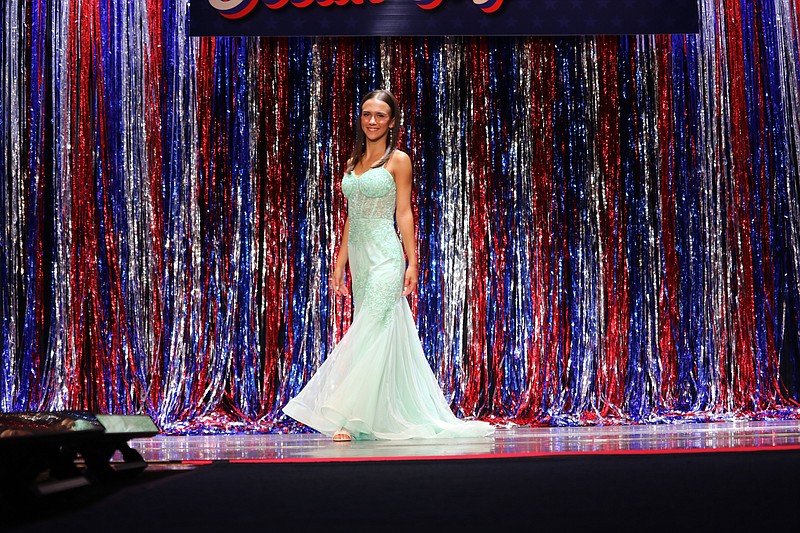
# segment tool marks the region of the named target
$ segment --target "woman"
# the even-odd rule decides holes
[[[397,439],[488,435],[494,430],[488,423],[460,420],[453,415],[426,360],[406,298],[416,289],[418,278],[413,214],[411,206],[412,169],[409,156],[396,148],[399,109],[395,96],[384,90],[370,92],[363,100],[355,146],[341,187],[348,200],[348,212],[332,281],[336,295],[349,295],[344,279],[346,263],[350,265],[355,311],[352,326],[308,383],[283,409],[287,415],[339,441],[355,439]],[[395,220],[402,239],[402,246],[395,231]]]

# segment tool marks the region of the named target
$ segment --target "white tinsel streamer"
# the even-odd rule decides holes
[[[26,113],[25,96],[25,84],[27,68],[25,61],[27,30],[25,23],[25,2],[21,0],[7,0],[5,12],[2,58],[2,86],[5,115],[3,119],[6,128],[3,132],[5,147],[6,174],[3,178],[5,220],[2,220],[3,244],[6,264],[2,266],[7,274],[7,286],[3,288],[7,295],[9,308],[1,311],[5,316],[0,315],[7,335],[0,347],[0,355],[6,353],[9,357],[3,359],[2,377],[7,393],[0,399],[2,410],[11,410],[19,393],[19,375],[13,361],[19,361],[22,348],[19,337],[20,327],[18,320],[24,292],[23,278],[24,252],[24,229],[25,197],[24,193],[25,171],[22,158],[23,134]]]
[[[469,222],[465,215],[467,209],[466,194],[460,177],[466,165],[465,150],[468,143],[461,128],[462,112],[456,102],[446,96],[457,90],[465,75],[464,56],[460,39],[450,38],[443,43],[442,59],[438,66],[440,70],[439,75],[442,82],[436,96],[441,115],[439,119],[441,130],[454,133],[443,138],[442,151],[442,197],[441,230],[438,236],[441,253],[447,264],[437,266],[452,274],[444,277],[442,292],[443,309],[442,316],[442,340],[443,352],[436,371],[441,385],[451,401],[455,385],[459,381],[456,376],[461,370],[462,362],[455,355],[460,353],[465,329],[467,264],[466,255],[469,246],[468,239]]]
[[[698,171],[704,192],[699,209],[702,241],[700,245],[705,257],[692,257],[691,264],[696,265],[699,261],[703,266],[703,285],[692,289],[703,293],[703,309],[696,309],[696,316],[689,318],[692,322],[691,330],[701,329],[701,335],[696,339],[697,345],[687,347],[692,350],[695,366],[692,375],[692,382],[708,380],[710,397],[704,398],[698,395],[691,409],[700,409],[716,403],[719,399],[720,385],[715,346],[724,345],[731,334],[731,326],[726,319],[728,314],[719,312],[727,308],[728,296],[725,288],[729,286],[723,260],[724,253],[722,245],[725,237],[725,221],[720,216],[718,207],[723,199],[720,195],[727,180],[724,166],[718,155],[725,153],[729,126],[721,117],[727,116],[730,108],[724,91],[719,91],[720,99],[716,97],[718,87],[725,87],[728,79],[727,68],[720,71],[716,68],[716,59],[720,54],[727,55],[726,40],[716,36],[725,34],[724,17],[718,15],[713,0],[708,0],[701,7],[701,35],[698,46],[700,53],[698,75],[702,78],[698,84],[702,97],[695,114],[700,118],[700,146],[698,153],[702,159]],[[698,324],[696,320],[704,320],[704,324]],[[689,250],[693,248],[693,243],[688,243]],[[704,373],[710,373],[711,377],[706,377]]]
[[[74,358],[77,351],[71,332],[73,327],[71,316],[72,287],[69,281],[72,258],[72,170],[70,161],[72,124],[69,74],[71,66],[68,53],[69,33],[73,23],[70,17],[71,5],[70,0],[50,3],[50,15],[53,21],[53,42],[51,50],[52,74],[54,88],[52,92],[53,122],[53,204],[54,216],[53,309],[43,381],[48,392],[44,407],[55,410],[67,408],[70,395],[67,372],[67,358]]]
[[[380,88],[387,90],[392,91],[392,74],[393,70],[392,65],[392,50],[397,40],[392,38],[382,38],[380,42],[380,58],[381,62],[380,71]]]
[[[128,266],[128,288],[126,306],[137,313],[128,317],[128,324],[133,334],[130,346],[134,367],[131,372],[137,388],[137,400],[140,406],[146,402],[152,382],[149,371],[154,357],[158,349],[154,318],[160,311],[156,295],[160,292],[155,282],[158,278],[158,264],[148,250],[155,249],[154,237],[150,229],[155,225],[153,208],[155,204],[148,176],[157,169],[160,161],[151,161],[148,155],[148,125],[146,119],[147,105],[156,95],[158,85],[147,77],[147,63],[153,60],[149,53],[154,47],[150,40],[150,22],[147,16],[146,1],[140,0],[136,10],[127,10],[122,19],[120,31],[128,37],[128,50],[122,51],[123,107],[124,132],[123,137],[124,177],[125,197],[128,204],[126,211],[129,237],[122,241],[127,248]],[[128,53],[139,49],[141,53]]]
[[[189,372],[190,360],[198,359],[205,318],[201,316],[201,282],[200,216],[198,201],[198,143],[199,133],[197,124],[195,50],[200,38],[189,38],[186,25],[177,24],[175,35],[164,35],[164,41],[173,40],[172,57],[165,54],[164,61],[172,65],[172,78],[162,82],[173,87],[174,114],[165,121],[162,126],[174,140],[174,144],[162,156],[168,160],[173,173],[172,197],[163,199],[165,205],[176,205],[165,210],[164,228],[165,270],[163,275],[161,313],[165,312],[166,300],[174,301],[173,316],[164,316],[164,322],[171,321],[173,328],[164,331],[166,346],[163,358],[168,362],[164,370],[161,404],[157,408],[160,422],[174,421],[184,410],[191,407],[187,404],[198,377]],[[187,20],[188,0],[177,0],[176,8],[178,20]],[[152,370],[160,367],[160,361],[152,361]],[[210,390],[204,390],[204,396],[209,394]]]
[[[315,41],[312,45],[310,71],[308,75],[309,99],[312,104],[309,108],[309,132],[308,145],[315,148],[309,151],[305,179],[306,191],[305,238],[309,255],[309,260],[303,326],[300,342],[300,354],[309,354],[313,361],[314,368],[318,367],[325,355],[322,349],[320,332],[322,331],[320,321],[321,283],[328,283],[328,271],[321,266],[320,243],[321,222],[319,215],[321,198],[319,185],[321,176],[320,157],[323,152],[323,139],[319,137],[320,127],[319,107],[313,104],[323,102],[320,49],[319,41]]]
[[[581,52],[581,70],[584,74],[584,87],[586,104],[585,131],[589,168],[583,169],[586,177],[587,205],[583,207],[588,211],[588,219],[585,224],[586,235],[582,235],[582,240],[589,240],[589,245],[585,248],[595,255],[588,259],[586,267],[581,269],[585,285],[586,297],[593,305],[581,307],[590,314],[584,317],[588,329],[587,333],[586,344],[583,348],[585,359],[591,365],[585,372],[587,379],[581,384],[582,390],[576,391],[582,399],[586,410],[599,410],[601,400],[596,396],[598,369],[604,365],[604,347],[602,342],[605,337],[604,300],[604,285],[602,281],[602,269],[603,253],[600,215],[602,207],[601,203],[603,187],[599,156],[601,152],[600,140],[597,134],[600,118],[600,91],[599,78],[604,73],[598,72],[597,38],[587,38],[582,41]]]
[[[259,119],[259,109],[258,78],[261,74],[263,68],[268,68],[268,65],[262,65],[262,57],[261,40],[257,38],[252,38],[247,40],[248,52],[248,84],[249,88],[247,105],[249,153],[250,166],[249,175],[253,202],[263,202],[258,193],[259,189],[259,184],[264,177],[258,175],[262,156],[258,143],[262,123]],[[265,275],[264,271],[259,272],[259,264],[258,259],[264,244],[259,238],[258,232],[254,231],[250,249],[249,266],[252,273],[252,282],[249,288],[249,297],[252,304],[252,323],[254,330],[254,336],[251,345],[255,352],[256,357],[263,353],[264,347],[261,343],[261,337],[259,333],[264,326],[262,322],[264,297],[259,304],[257,296],[259,283],[263,285]],[[260,384],[265,378],[262,365],[254,361],[254,369],[256,382]],[[260,226],[258,219],[249,221],[255,229]],[[252,210],[254,218],[258,216],[259,211],[257,207]],[[263,398],[259,395],[260,404],[259,409],[263,411]]]

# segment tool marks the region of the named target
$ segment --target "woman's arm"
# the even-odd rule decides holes
[[[412,173],[412,168],[409,156],[403,152],[398,150],[394,154],[392,158],[392,172],[394,176],[397,188],[396,205],[396,218],[408,264],[405,274],[403,296],[413,293],[418,283],[418,271],[413,211],[411,205]]]
[[[334,272],[331,281],[331,283],[336,294],[340,296],[349,294],[349,291],[344,281],[344,274],[346,265],[348,261],[349,220],[349,215],[345,222],[341,241]]]

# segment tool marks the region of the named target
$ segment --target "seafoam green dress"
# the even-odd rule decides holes
[[[492,434],[493,427],[486,422],[460,420],[452,413],[426,360],[406,298],[402,296],[405,268],[404,252],[395,230],[396,185],[390,172],[382,167],[370,169],[359,176],[349,171],[342,180],[342,189],[348,200],[349,229],[348,252],[355,308],[354,320],[346,334],[303,389],[282,409],[287,415],[327,435],[331,435],[344,427],[357,439],[389,439],[475,437]]]

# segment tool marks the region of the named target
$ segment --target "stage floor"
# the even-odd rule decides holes
[[[658,425],[588,427],[519,427],[497,430],[493,437],[468,439],[385,441],[356,441],[348,443],[333,443],[330,438],[317,434],[285,434],[177,436],[163,436],[132,440],[131,445],[149,462],[201,463],[211,461],[248,462],[311,462],[434,459],[507,458],[564,455],[682,453],[800,449],[800,420],[779,421],[736,421]]]

